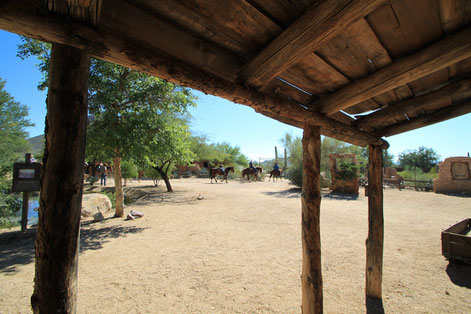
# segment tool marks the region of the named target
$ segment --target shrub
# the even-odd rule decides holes
[[[295,166],[291,167],[287,170],[286,174],[288,178],[291,182],[291,184],[295,185],[299,187],[302,187],[303,181],[303,169],[302,164],[298,166]]]
[[[20,219],[19,215],[21,211],[22,207],[22,200],[14,195],[6,193],[5,191],[0,191],[0,228],[9,228],[20,224]]]

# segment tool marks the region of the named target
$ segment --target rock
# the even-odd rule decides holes
[[[105,219],[102,213],[100,212],[98,212],[94,214],[93,217],[94,219],[92,220],[97,222],[99,221],[103,221]]]
[[[196,198],[199,200],[200,200],[204,199],[204,195],[203,197],[200,193],[198,197]]]
[[[135,210],[131,210],[129,214],[127,216],[126,220],[131,220],[137,218],[143,217],[144,215],[143,213]]]
[[[111,210],[112,205],[108,197],[102,194],[94,193],[90,194],[84,194],[82,198],[82,206],[81,217],[91,217],[98,213],[105,213]]]

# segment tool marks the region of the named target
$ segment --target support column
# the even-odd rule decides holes
[[[89,68],[89,56],[85,51],[59,44],[53,44],[51,53],[45,134],[46,140],[41,177],[39,218],[35,249],[35,268],[34,291],[30,301],[34,313],[76,313],[77,286],[78,248],[85,154],[87,111],[87,87]]]
[[[320,150],[321,146],[320,129],[318,126],[306,125],[304,129],[304,133],[302,142],[303,146],[303,172],[302,203],[302,247],[303,253],[302,276],[302,313],[323,313],[323,292],[321,254],[320,227],[320,204],[321,200],[320,183]]]
[[[382,275],[383,253],[384,226],[383,213],[383,173],[382,150],[380,146],[369,144],[369,151],[368,178],[368,237],[366,241],[366,297],[382,298]]]

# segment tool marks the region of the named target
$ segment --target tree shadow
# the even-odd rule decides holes
[[[34,261],[35,252],[34,249],[34,244],[37,228],[29,228],[24,234],[19,231],[8,232],[0,234],[0,273],[12,274],[18,271],[18,266],[30,264]]]
[[[347,194],[335,192],[330,192],[330,193],[323,195],[323,198],[335,200],[350,200],[350,201],[359,199],[359,194]]]
[[[471,290],[471,265],[458,261],[454,261],[447,264],[446,272],[450,279],[452,283],[458,286],[467,288]]]
[[[13,274],[19,271],[18,266],[27,265],[34,262],[35,252],[35,241],[37,229],[32,227],[23,234],[19,231],[0,233],[0,273]],[[114,238],[123,237],[129,234],[135,234],[143,231],[147,228],[140,228],[132,226],[111,227],[113,226],[98,228],[86,228],[90,223],[82,226],[80,232],[80,254],[87,250],[97,250],[103,248],[103,245]]]
[[[383,314],[385,313],[382,300],[381,298],[374,298],[366,296],[366,312],[369,314]]]
[[[264,192],[262,193],[269,196],[273,196],[281,198],[299,198],[301,195],[302,189],[300,188],[291,188],[283,191],[269,192]]]

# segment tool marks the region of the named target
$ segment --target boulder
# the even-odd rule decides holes
[[[98,212],[94,214],[93,217],[94,219],[92,220],[96,222],[103,221],[105,219],[102,213],[100,212]]]
[[[82,206],[81,217],[89,217],[93,216],[97,213],[105,213],[111,210],[112,205],[110,199],[106,195],[95,193],[90,194],[84,194],[82,200]]]

